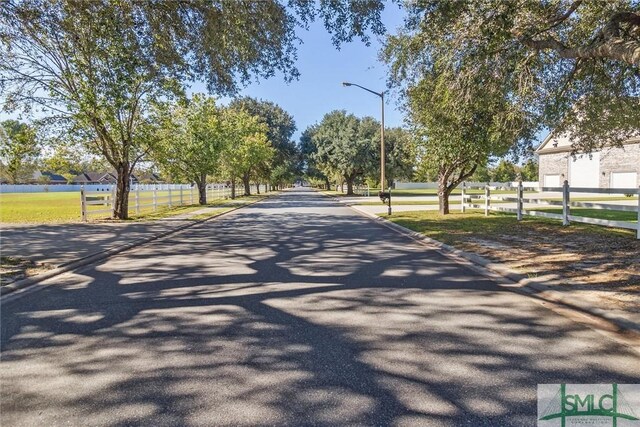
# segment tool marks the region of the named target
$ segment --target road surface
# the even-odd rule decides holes
[[[545,308],[530,298],[507,291],[475,272],[357,214],[333,200],[310,191],[295,190],[235,212],[56,279],[42,291],[2,304],[1,426],[108,425],[190,426],[235,425],[422,425],[517,426],[536,425],[536,385],[542,383],[639,383],[639,354],[597,332]]]

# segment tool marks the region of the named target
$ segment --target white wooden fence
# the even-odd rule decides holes
[[[399,181],[394,183],[394,189],[436,189],[440,186],[438,182],[401,182]],[[494,186],[509,186],[516,187],[518,184],[517,180],[513,182],[490,182],[489,185]],[[538,187],[538,181],[523,182],[524,187]],[[481,182],[466,182],[467,186],[483,186],[487,183]],[[457,188],[460,188],[462,184],[458,184]]]
[[[523,215],[535,216],[561,220],[564,225],[570,225],[571,221],[604,226],[636,230],[637,238],[640,239],[640,188],[630,188],[626,189],[618,188],[613,189],[595,188],[573,188],[568,185],[568,181],[564,181],[563,187],[524,187],[521,182],[517,187],[507,186],[498,187],[489,185],[479,186],[470,186],[463,183],[461,201],[461,211],[464,212],[466,207],[483,209],[487,217],[490,211],[498,211],[515,213],[518,220],[522,220]],[[571,207],[575,207],[616,211],[637,212],[638,223],[631,222],[571,215]],[[571,201],[571,193],[583,194],[587,193],[600,194],[637,195],[635,205],[621,205],[602,203]],[[562,201],[533,198],[528,198],[524,196],[525,191],[557,192],[562,194]],[[562,214],[523,208],[525,203],[546,206],[556,206],[562,208]],[[491,190],[515,190],[515,197],[508,195],[492,195]],[[492,205],[491,200],[516,203],[516,208]],[[485,194],[469,194],[465,192],[470,189],[483,189]],[[483,200],[483,205],[474,204],[473,200]]]
[[[148,210],[157,211],[158,208],[197,204],[199,200],[199,195],[197,187],[188,185],[161,184],[157,185],[144,185],[134,186],[129,195],[129,209],[136,214],[140,214],[141,210]],[[113,215],[116,186],[112,185],[89,190],[81,188],[80,192],[81,210],[82,221],[86,222],[90,216],[98,215],[104,217]],[[206,188],[207,200],[220,199],[226,199],[231,197],[231,188],[225,184],[208,184]]]

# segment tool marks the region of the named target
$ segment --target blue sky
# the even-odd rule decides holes
[[[320,22],[312,23],[308,31],[299,28],[297,35],[304,42],[298,48],[298,59],[296,64],[301,75],[299,80],[286,84],[282,75],[248,85],[240,92],[239,96],[249,96],[275,102],[294,117],[298,130],[294,136],[296,140],[304,129],[321,120],[324,114],[336,109],[344,109],[358,116],[370,115],[380,120],[380,102],[378,97],[358,88],[341,86],[343,81],[350,81],[379,92],[385,89],[386,81],[385,64],[376,59],[382,42],[372,37],[370,47],[359,40],[344,44],[339,51],[332,45],[330,36]],[[389,2],[382,16],[388,31],[392,33],[402,24],[403,13],[396,4]],[[385,102],[385,127],[402,126],[403,116],[397,107],[397,99],[391,98]],[[197,92],[206,92],[204,85],[194,84],[190,90]]]

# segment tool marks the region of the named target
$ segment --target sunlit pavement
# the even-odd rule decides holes
[[[484,277],[359,215],[335,201],[312,192],[302,190],[289,192],[188,230],[54,280],[43,290],[2,305],[1,426],[103,425],[421,425],[518,426],[535,425],[537,383],[639,383],[640,357],[629,349],[588,328],[548,310],[527,297],[506,291]]]

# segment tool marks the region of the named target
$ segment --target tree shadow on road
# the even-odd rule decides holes
[[[535,423],[537,383],[638,383],[633,354],[623,347],[602,340],[595,342],[593,332],[554,314],[431,251],[316,196],[314,211],[299,213],[311,205],[288,194],[281,197],[289,211],[271,201],[214,223],[204,224],[86,268],[33,295],[2,306],[3,418],[7,425],[37,421],[41,424],[143,425],[461,425],[530,425]]]

